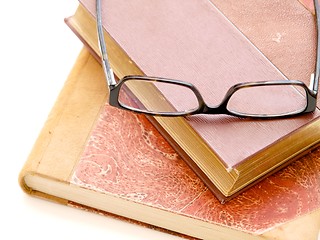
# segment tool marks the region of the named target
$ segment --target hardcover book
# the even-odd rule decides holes
[[[248,0],[235,3],[230,1],[215,0],[187,1],[168,1],[154,2],[139,0],[127,2],[109,0],[103,2],[103,23],[106,30],[105,35],[112,67],[119,78],[125,75],[145,75],[166,77],[188,81],[197,86],[207,102],[218,103],[229,87],[239,82],[288,79],[298,79],[308,83],[310,75],[314,70],[316,41],[314,17],[298,0],[272,1],[273,2]],[[295,118],[271,120],[255,120],[213,115],[168,118],[164,117],[155,117],[149,119],[167,140],[222,202],[227,200],[298,158],[319,144],[320,134],[319,108],[314,113]],[[67,19],[67,23],[97,58],[99,53],[95,21],[95,7],[94,1],[81,0],[75,15]]]
[[[107,97],[106,85],[101,66],[86,49],[82,50],[41,132],[19,177],[21,187],[29,194],[58,202],[69,206],[81,208],[107,215],[119,216],[127,220],[155,227],[188,238],[213,239],[307,239],[317,239],[320,227],[320,148],[316,149],[286,168],[267,178],[238,196],[222,205],[171,146],[145,117],[111,107],[106,102]],[[317,126],[310,124],[311,128]]]

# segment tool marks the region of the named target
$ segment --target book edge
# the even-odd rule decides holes
[[[84,210],[90,208],[99,212],[103,212],[130,220],[136,221],[147,225],[154,226],[156,230],[164,229],[171,234],[183,234],[190,237],[207,238],[213,235],[222,239],[228,239],[232,236],[236,239],[281,239],[299,240],[303,236],[307,239],[314,239],[318,236],[320,225],[320,208],[314,211],[300,216],[294,219],[278,224],[273,227],[260,232],[248,232],[213,223],[205,222],[199,219],[173,213],[164,209],[157,208],[122,198],[111,195],[107,196],[107,202],[104,195],[98,192],[90,189],[81,188],[77,186],[70,185],[60,181],[39,175],[29,177],[30,183],[35,182],[41,182],[37,188],[35,196],[40,198],[45,195],[45,200],[49,200],[72,207],[76,204],[80,204]],[[172,220],[177,217],[177,221],[168,221],[171,222],[178,222],[182,224],[182,227],[175,227],[166,221],[158,219],[154,220],[154,216],[160,216],[160,218],[167,219],[167,217]],[[50,185],[54,185],[52,192],[45,188],[46,182],[50,182]],[[191,226],[195,227],[196,224],[198,230],[190,228],[185,229],[185,226]],[[308,224],[309,228],[301,228],[301,224]],[[142,216],[142,212],[150,216]],[[126,208],[123,208],[122,204],[126,204]],[[104,205],[105,201],[110,204]],[[145,212],[146,208],[150,210]],[[122,209],[126,209],[124,212]]]
[[[21,188],[28,194],[32,194],[33,190],[29,188],[25,182],[25,177],[30,174],[35,174],[38,172],[38,168],[43,158],[43,155],[49,143],[53,136],[50,131],[55,128],[58,123],[54,119],[61,115],[60,106],[64,105],[65,101],[63,94],[63,89],[62,89],[59,94],[40,132],[22,168],[18,176],[18,181]],[[73,73],[71,69],[70,75],[66,78],[69,79]],[[77,58],[81,58],[82,52]],[[64,84],[63,88],[65,87]]]
[[[68,181],[75,165],[79,158],[79,154],[82,150],[92,126],[92,123],[84,127],[86,128],[82,133],[80,140],[72,146],[73,149],[79,149],[74,151],[66,159],[62,156],[55,156],[51,154],[57,152],[55,148],[54,141],[58,141],[60,134],[67,136],[70,131],[76,130],[77,125],[72,126],[72,129],[65,128],[59,129],[59,126],[63,126],[67,121],[64,115],[75,115],[76,111],[74,109],[72,104],[67,104],[71,97],[75,97],[73,101],[77,101],[77,97],[69,93],[74,91],[74,86],[80,82],[81,69],[85,68],[91,55],[84,47],[79,54],[76,61],[59,94],[32,148],[30,153],[20,171],[18,177],[18,182],[22,190],[27,194],[50,198],[54,198],[55,197],[46,196],[31,188],[27,184],[25,180],[26,177],[32,175],[39,175],[56,179],[59,181]],[[96,119],[97,115],[100,111],[101,106],[97,106],[98,108],[87,114],[90,121]],[[104,102],[105,94],[101,94],[98,97],[91,101],[100,102],[100,105]],[[58,165],[60,166],[57,172],[53,170],[53,167]],[[77,118],[77,116],[72,116],[73,118]],[[79,141],[85,139],[85,142]],[[56,136],[55,134],[55,130],[57,130]],[[101,91],[103,93],[103,87]]]

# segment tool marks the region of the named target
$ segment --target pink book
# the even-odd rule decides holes
[[[123,61],[113,63],[116,74],[120,77],[138,73],[184,80],[195,84],[207,103],[214,105],[220,102],[229,87],[239,82],[288,79],[298,79],[308,83],[311,74],[314,70],[316,42],[314,16],[301,4],[295,0],[275,1],[269,2],[248,0],[235,3],[230,1],[208,0],[194,1],[161,1],[156,4],[149,1],[137,0],[126,2],[110,0],[103,2],[103,24],[111,41],[115,41],[116,51],[124,54]],[[318,145],[320,137],[319,108],[314,113],[292,119],[270,120],[255,120],[213,115],[214,116],[203,115],[184,118],[157,118],[151,120],[158,129],[185,159],[211,190],[222,199],[227,199],[259,181],[262,177],[272,173],[302,155],[309,149]],[[93,35],[88,38],[86,30],[78,24],[79,29],[72,28],[95,54],[99,54],[95,37],[95,31],[91,31]],[[89,25],[94,29],[95,1],[81,0],[82,7],[92,15],[92,23],[84,22],[84,26]],[[309,124],[315,127],[312,131]]]

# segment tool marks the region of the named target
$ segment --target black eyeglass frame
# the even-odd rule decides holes
[[[318,0],[313,0],[315,9],[316,27],[317,42],[316,49],[316,56],[315,73],[311,75],[310,86],[308,87],[304,82],[297,80],[276,80],[270,81],[248,82],[239,83],[229,88],[222,101],[219,105],[213,107],[207,105],[197,88],[192,84],[188,82],[177,80],[158,77],[142,76],[131,75],[123,77],[122,79],[117,82],[115,81],[114,74],[110,66],[108,59],[107,50],[104,37],[102,22],[101,0],[96,0],[96,14],[98,39],[101,55],[102,63],[108,86],[110,91],[109,98],[109,104],[115,107],[148,115],[159,116],[184,116],[198,114],[224,114],[239,117],[262,118],[274,118],[291,117],[315,111],[317,103],[317,97],[319,85],[320,57],[320,40],[319,38],[320,32],[319,28],[320,24],[319,7]],[[188,111],[174,112],[155,112],[146,110],[138,109],[123,105],[119,101],[119,94],[121,86],[128,80],[140,80],[154,82],[163,82],[183,86],[192,90],[194,93],[199,103],[199,107]],[[227,106],[229,100],[234,93],[241,89],[250,87],[265,86],[275,86],[277,85],[289,85],[302,87],[306,93],[306,99],[307,103],[304,109],[294,112],[282,114],[245,114],[228,110]]]

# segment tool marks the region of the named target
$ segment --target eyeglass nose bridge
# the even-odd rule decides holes
[[[210,106],[203,102],[203,105],[201,110],[200,111],[201,113],[206,114],[216,114],[214,115],[220,114],[235,115],[232,112],[228,111],[227,107],[228,99],[226,98],[224,98],[222,102],[218,105],[214,106]]]
[[[227,106],[229,101],[231,97],[235,92],[241,88],[251,85],[253,83],[240,83],[230,87],[223,98],[220,104],[213,106],[209,105],[204,102],[203,98],[201,98],[202,100],[202,107],[200,111],[205,114],[225,114],[227,115],[238,116],[238,115],[228,110]]]
[[[205,114],[216,114],[214,115],[220,114],[235,115],[228,111],[228,110],[226,106],[226,104],[222,104],[215,106],[209,106],[205,104],[201,112]]]

